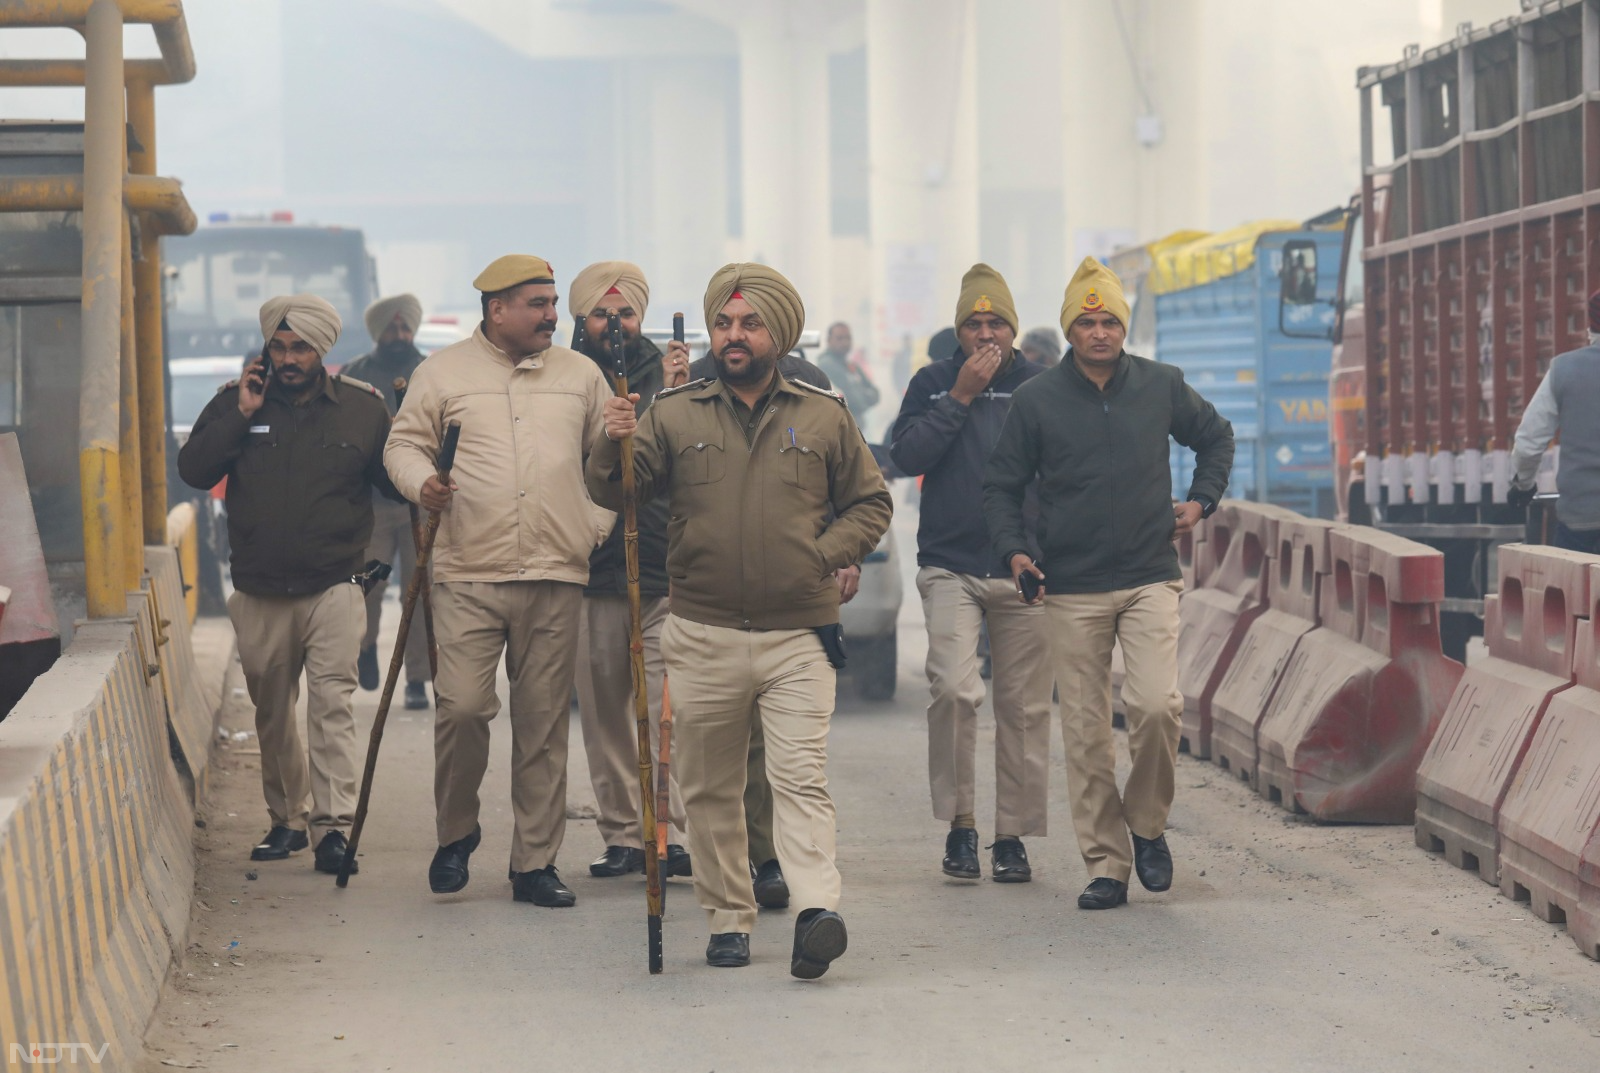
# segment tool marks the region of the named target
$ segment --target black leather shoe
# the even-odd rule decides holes
[[[1153,892],[1163,892],[1168,890],[1172,884],[1173,866],[1172,858],[1164,833],[1154,839],[1145,839],[1132,834],[1136,874],[1146,890]]]
[[[680,844],[668,844],[666,857],[663,870],[664,876],[692,877],[693,873],[690,853]]]
[[[947,836],[945,854],[942,864],[943,872],[948,876],[965,879],[981,879],[981,870],[977,854],[978,846],[978,834],[974,828],[953,828]]]
[[[749,936],[744,933],[721,933],[711,935],[706,952],[707,964],[714,967],[744,967],[750,963]]]
[[[639,849],[617,846],[607,846],[603,854],[588,866],[591,876],[603,878],[616,877],[642,871],[644,867],[644,851]]]
[[[992,851],[992,881],[999,883],[1021,883],[1031,881],[1031,868],[1021,839],[999,839],[989,847]]]
[[[430,704],[424,681],[409,681],[405,687],[404,706],[405,710],[425,710],[429,708]]]
[[[340,831],[330,831],[319,843],[314,852],[314,867],[316,871],[331,874],[338,874],[348,848],[347,837]],[[359,862],[352,860],[349,874],[359,873]]]
[[[469,880],[468,860],[481,841],[481,827],[475,827],[474,831],[466,837],[439,848],[433,858],[428,873],[430,889],[437,894],[454,893],[464,888]]]
[[[760,907],[771,909],[783,909],[789,906],[790,894],[779,862],[775,859],[763,863],[759,868],[752,866],[752,878],[755,900]]]
[[[791,966],[791,975],[801,979],[816,979],[826,972],[830,964],[846,951],[848,942],[845,924],[838,912],[812,908],[801,913],[797,919]]]
[[[252,849],[250,860],[267,861],[287,859],[292,852],[302,850],[310,844],[306,832],[292,829],[284,826],[273,826],[261,842]]]
[[[1093,879],[1078,898],[1078,908],[1088,910],[1110,909],[1127,903],[1127,884],[1105,877]]]
[[[378,690],[380,683],[377,649],[373,647],[361,647],[358,654],[358,681],[361,689],[369,691]]]
[[[572,907],[576,901],[576,895],[563,885],[555,867],[551,865],[545,868],[513,874],[513,897],[515,901],[526,902],[545,907]]]

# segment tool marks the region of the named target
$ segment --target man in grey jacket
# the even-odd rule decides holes
[[[1600,553],[1600,290],[1589,297],[1588,308],[1590,346],[1556,356],[1523,414],[1515,436],[1512,457],[1513,474],[1508,502],[1526,507],[1534,495],[1536,477],[1546,448],[1559,430],[1561,437],[1555,546],[1586,553]]]

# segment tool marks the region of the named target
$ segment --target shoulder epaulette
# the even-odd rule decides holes
[[[240,379],[234,379],[223,384],[217,388],[217,395],[230,389],[237,388],[240,384]]]
[[[791,379],[790,383],[814,393],[832,399],[842,405],[847,405],[843,395],[836,391],[822,388],[803,380]]]
[[[671,388],[665,388],[657,393],[655,398],[659,399],[674,394],[679,393],[714,382],[714,378],[702,378]]]
[[[382,400],[384,397],[378,389],[369,383],[341,373],[334,376],[336,382],[343,383],[364,391]]]

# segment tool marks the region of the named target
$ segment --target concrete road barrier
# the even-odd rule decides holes
[[[1507,544],[1498,549],[1499,593],[1486,601],[1485,640],[1489,655],[1466,669],[1419,770],[1415,842],[1494,885],[1500,881],[1498,818],[1506,793],[1553,698],[1574,684],[1576,635],[1589,610],[1591,567],[1600,562],[1596,557],[1554,548]]]
[[[1302,637],[1320,625],[1319,596],[1323,580],[1331,572],[1330,537],[1336,525],[1325,520],[1298,518],[1278,522],[1275,545],[1267,569],[1269,588],[1266,610],[1251,623],[1212,700],[1212,760],[1254,785],[1257,766],[1257,729]]]
[[[1502,805],[1498,826],[1500,842],[1500,889],[1508,898],[1527,902],[1541,919],[1562,924],[1579,915],[1581,924],[1594,916],[1593,902],[1581,906],[1579,874],[1583,857],[1600,832],[1600,642],[1595,615],[1600,599],[1600,567],[1590,567],[1588,615],[1578,623],[1574,668],[1576,684],[1552,697]],[[1587,934],[1573,933],[1582,948]],[[1594,956],[1593,942],[1584,951]]]
[[[1197,589],[1186,592],[1180,606],[1180,629],[1178,641],[1178,686],[1185,699],[1179,748],[1203,759],[1211,756],[1212,698],[1251,623],[1266,609],[1269,564],[1279,522],[1297,517],[1292,512],[1268,505],[1241,501],[1224,501],[1208,523],[1213,527],[1201,547],[1222,556]]]
[[[1320,608],[1325,626],[1302,636],[1258,730],[1258,791],[1289,808],[1335,822],[1411,823],[1414,819],[1416,771],[1464,668],[1441,654],[1437,607],[1443,596],[1443,559],[1440,551],[1367,527],[1345,527],[1330,534],[1331,573],[1325,576]]]

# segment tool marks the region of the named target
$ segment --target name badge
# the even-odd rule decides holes
[[[254,426],[250,426],[249,431],[252,434],[262,434],[270,432],[270,425],[256,425]]]

